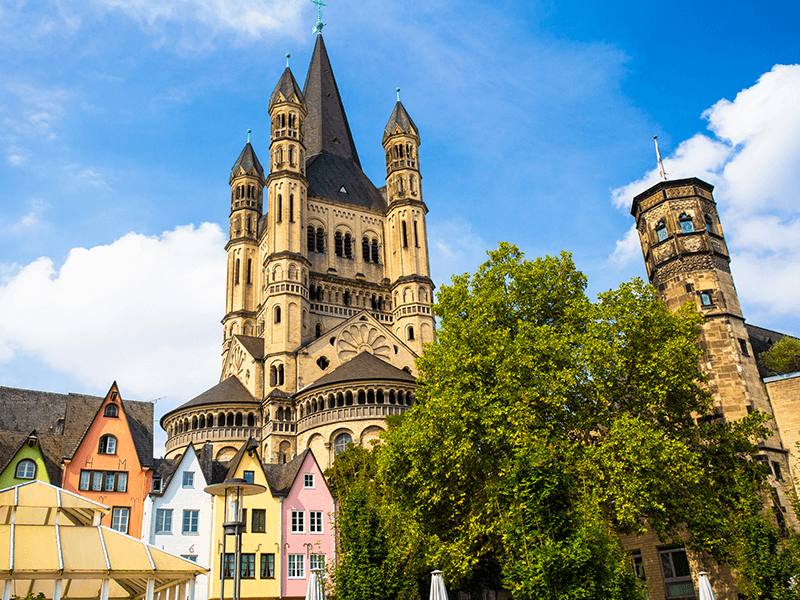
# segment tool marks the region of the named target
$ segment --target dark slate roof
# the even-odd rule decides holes
[[[153,466],[154,472],[154,476],[159,475],[162,481],[160,492],[151,492],[151,496],[162,497],[171,480],[181,460],[175,459],[155,458]]]
[[[748,324],[745,325],[761,378],[768,377],[774,374],[762,366],[760,358],[763,353],[767,351],[776,343],[786,336],[786,334]]]
[[[306,457],[311,451],[307,449],[285,464],[266,463],[262,465],[272,492],[274,496],[287,496],[290,492],[293,484],[304,462]]]
[[[284,98],[288,100],[295,93],[300,103],[303,103],[303,94],[292,73],[289,67],[287,66],[272,93],[269,102],[270,106],[275,102],[278,96],[278,93],[282,94]]]
[[[391,380],[412,383],[416,381],[414,376],[405,371],[399,369],[366,351],[364,351],[298,392],[298,395],[310,390],[327,385],[353,381],[376,380]]]
[[[310,183],[308,195],[334,200],[362,207],[386,211],[386,202],[384,196],[379,192],[357,164],[350,160],[329,152],[325,152],[309,158],[307,162],[306,175]],[[345,192],[341,191],[344,186]]]
[[[303,93],[308,111],[305,129],[305,144],[308,156],[312,156],[324,151],[352,160],[360,167],[359,160],[322,36],[318,35],[306,78]]]
[[[248,141],[231,170],[231,174],[232,178],[238,171],[239,167],[243,169],[245,173],[249,173],[254,166],[260,178],[264,177],[264,171],[260,163],[250,142]]]
[[[234,337],[238,340],[253,357],[254,359],[259,360],[264,358],[264,339],[262,338],[242,335],[235,335]]]
[[[396,124],[399,126],[401,130],[405,132],[410,124],[417,133],[418,129],[404,107],[402,103],[398,100],[389,119],[385,128],[385,134],[390,136]]]
[[[6,469],[31,435],[35,435],[42,455],[49,480],[52,485],[60,486],[62,477],[61,462],[61,448],[62,436],[49,434],[39,435],[35,430],[28,433],[5,430],[0,430],[0,474]]]
[[[288,399],[292,397],[292,395],[279,388],[274,388],[268,392],[265,396],[265,398],[286,398]]]
[[[249,392],[236,377],[232,375],[223,381],[206,391],[175,409],[162,416],[161,421],[162,428],[165,419],[170,415],[178,411],[188,408],[199,406],[212,405],[222,403],[239,403],[260,404]]]
[[[83,398],[87,396],[72,394],[63,394],[4,387],[0,387],[0,429],[28,434],[35,429],[41,433],[54,433],[58,419],[64,418],[68,398],[73,397]]]

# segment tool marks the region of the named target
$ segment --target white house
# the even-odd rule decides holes
[[[156,547],[196,562],[208,568],[211,554],[212,496],[204,492],[211,474],[212,462],[210,444],[197,452],[190,444],[183,455],[171,460],[158,461],[157,472],[154,476],[153,489],[145,501],[142,531],[142,539]],[[197,577],[194,600],[208,600],[208,575]]]

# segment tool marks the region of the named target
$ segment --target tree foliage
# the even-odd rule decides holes
[[[527,262],[515,247],[503,244],[475,274],[457,276],[439,292],[435,312],[441,319],[437,337],[418,361],[420,387],[416,405],[385,433],[372,482],[381,492],[382,515],[393,526],[381,529],[397,546],[395,560],[409,564],[441,567],[454,585],[466,583],[486,558],[498,561],[504,585],[516,599],[640,598],[640,591],[615,532],[642,532],[648,524],[664,540],[684,540],[692,549],[745,566],[741,523],[766,524],[758,511],[765,470],[752,458],[758,450],[750,440],[762,436],[764,416],[756,413],[736,423],[713,418],[710,395],[700,386],[698,334],[702,318],[690,307],[670,313],[651,287],[636,279],[602,295],[592,304],[585,295],[586,280],[567,254]]]
[[[794,338],[789,336],[785,336],[771,347],[768,351],[761,355],[760,359],[762,364],[771,371],[778,374],[800,371],[800,339]]]

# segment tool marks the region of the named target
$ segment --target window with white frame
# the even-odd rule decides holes
[[[312,571],[315,570],[325,570],[325,554],[311,554],[310,557],[309,569]]]
[[[130,514],[130,507],[114,507],[112,513],[112,521],[111,528],[122,533],[128,533],[128,529]]]
[[[301,579],[305,577],[304,570],[304,561],[305,555],[301,554],[288,554],[288,578],[293,579]]]
[[[291,533],[305,533],[304,518],[304,511],[293,510],[291,513]]]
[[[322,511],[309,511],[309,532],[313,534],[322,534],[323,532]]]
[[[665,586],[666,598],[696,598],[687,555],[683,547],[677,548],[669,548],[660,550],[659,554],[664,582]]]
[[[173,509],[156,509],[155,532],[156,534],[167,533],[171,533],[172,523],[172,517]]]
[[[25,459],[18,462],[16,469],[15,478],[20,479],[34,479],[36,471],[36,465],[34,461],[30,459]]]
[[[103,454],[115,454],[116,452],[117,441],[115,437],[111,435],[104,435],[99,439],[98,453]]]
[[[186,471],[183,473],[182,486],[184,488],[194,488],[194,471]]]
[[[183,510],[183,524],[182,533],[187,534],[194,534],[198,533],[199,510]]]
[[[315,486],[314,478],[314,474],[310,474],[306,473],[308,474],[304,474],[304,488],[309,489],[313,489]]]

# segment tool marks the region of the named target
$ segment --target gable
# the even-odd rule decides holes
[[[231,376],[236,377],[254,398],[259,398],[262,394],[263,369],[264,339],[240,335],[234,335],[232,343],[225,360],[220,381],[224,380]]]
[[[359,354],[366,351],[398,369],[407,368],[413,376],[416,376],[415,364],[416,354],[392,332],[364,310],[343,322],[306,346],[303,353],[298,354],[301,378],[298,382],[298,390],[302,390],[336,369]]]
[[[33,461],[35,465],[34,479],[47,483],[51,483],[44,457],[37,439],[32,444],[28,443],[29,436],[22,434],[14,434],[10,432],[2,432],[3,439],[1,443],[5,446],[7,444],[16,446],[17,450],[11,454],[9,459],[0,464],[0,468],[4,468],[0,476],[0,490],[29,481],[25,479],[16,479],[16,473],[17,466],[20,461],[28,459]]]

